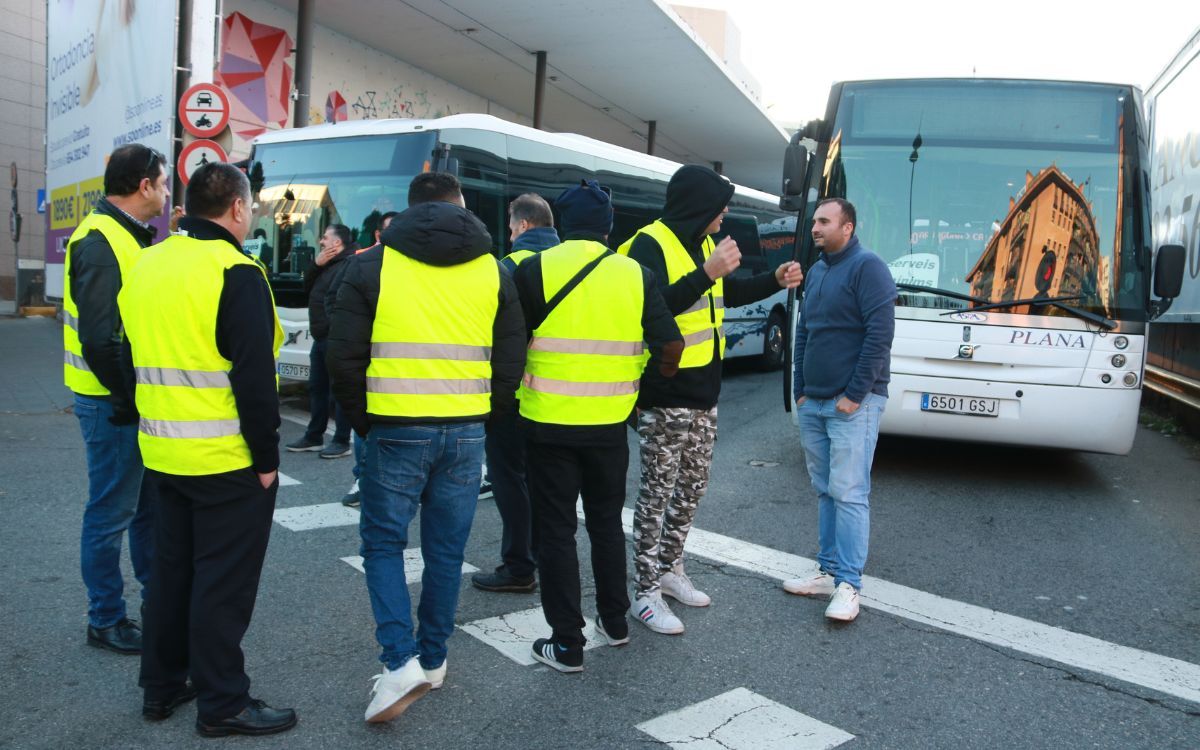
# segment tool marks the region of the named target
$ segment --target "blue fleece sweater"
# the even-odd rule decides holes
[[[794,348],[794,395],[815,398],[831,398],[842,395],[859,404],[871,392],[887,397],[890,374],[890,353],[894,331],[894,314],[897,291],[889,269],[879,257],[862,246],[855,236],[844,249],[833,255],[823,254],[808,272]]]

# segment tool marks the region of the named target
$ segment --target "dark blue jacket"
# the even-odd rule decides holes
[[[539,252],[562,243],[554,227],[535,227],[519,235],[513,242],[511,253],[520,250],[527,250]],[[500,261],[513,274],[516,270],[516,263],[506,257]]]
[[[831,398],[842,395],[859,404],[871,392],[887,397],[890,374],[890,353],[894,332],[894,316],[897,291],[889,269],[879,257],[861,245],[854,236],[844,249],[833,255],[822,254],[808,272],[795,343],[794,397]]]

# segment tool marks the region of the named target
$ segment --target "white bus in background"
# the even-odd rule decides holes
[[[266,264],[286,336],[278,367],[281,378],[306,380],[311,342],[302,276],[314,259],[317,239],[330,223],[345,223],[364,247],[373,243],[373,232],[382,213],[404,210],[410,180],[426,170],[453,172],[461,180],[467,207],[487,225],[500,256],[508,253],[507,204],[520,193],[535,192],[551,201],[582,178],[594,178],[613,190],[614,226],[608,242],[614,248],[661,215],[667,182],[679,164],[577,135],[548,133],[485,115],[469,114],[430,120],[369,120],[274,131],[255,139],[248,170],[259,207],[246,248]],[[721,233],[734,236],[744,257],[738,274],[753,274],[792,258],[795,219],[780,211],[777,197],[738,185]],[[782,291],[761,303],[726,310],[727,357],[757,357],[767,368],[780,366],[784,353],[786,293]]]
[[[1149,180],[1153,207],[1152,229],[1155,245],[1170,243],[1184,246],[1187,254],[1183,291],[1152,329],[1146,375],[1147,387],[1190,408],[1194,416],[1200,411],[1200,28],[1191,38],[1148,88],[1145,99],[1150,129],[1150,157]]]
[[[888,403],[881,426],[883,433],[1124,454],[1131,449],[1138,419],[1148,324],[1178,292],[1182,248],[1159,250],[1157,269],[1152,269],[1147,157],[1139,92],[1128,86],[1019,80],[937,79],[848,82],[834,85],[825,119],[794,139],[785,162],[785,205],[804,217],[798,237],[805,267],[817,259],[808,231],[818,198],[845,197],[857,207],[859,239],[888,263],[899,288]],[[817,143],[810,163],[801,135]]]

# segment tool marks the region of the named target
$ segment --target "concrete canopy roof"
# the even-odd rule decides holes
[[[317,23],[387,53],[532,119],[537,50],[547,52],[547,77],[542,126],[553,131],[574,132],[645,152],[649,120],[657,121],[655,154],[681,162],[704,163],[723,162],[725,174],[736,182],[777,194],[787,136],[731,75],[725,65],[665,3],[658,0],[608,0],[596,4],[560,0],[341,0],[335,3],[315,2]],[[272,0],[295,13],[297,0]]]

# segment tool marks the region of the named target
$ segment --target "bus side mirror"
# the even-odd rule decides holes
[[[1162,245],[1155,256],[1153,287],[1153,294],[1157,299],[1150,301],[1149,306],[1150,319],[1155,319],[1166,312],[1174,299],[1181,294],[1186,256],[1186,249],[1181,245]]]
[[[1153,290],[1155,297],[1166,299],[1173,299],[1179,296],[1182,288],[1184,269],[1186,261],[1186,249],[1181,245],[1164,245],[1159,248],[1155,261]]]
[[[809,161],[809,153],[806,147],[798,142],[799,138],[794,138],[785,151],[780,206],[781,210],[797,212],[805,210],[804,198],[806,190]]]

